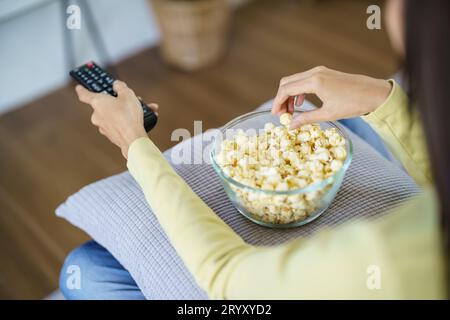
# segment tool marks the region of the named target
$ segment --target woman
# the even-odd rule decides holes
[[[362,116],[381,136],[393,154],[416,181],[424,187],[423,193],[379,220],[353,222],[334,230],[321,233],[309,239],[298,239],[276,247],[258,248],[248,245],[205,205],[173,171],[147,136],[143,128],[141,108],[135,95],[122,81],[114,82],[117,98],[91,93],[81,87],[76,88],[80,101],[93,106],[92,123],[120,149],[128,162],[128,168],[142,188],[150,205],[175,248],[201,287],[206,290],[211,298],[294,298],[447,298],[448,294],[446,261],[448,250],[450,206],[449,198],[450,168],[449,158],[450,144],[448,123],[450,104],[450,94],[446,87],[450,84],[450,44],[447,33],[450,28],[450,5],[449,1],[389,0],[387,8],[387,20],[393,45],[402,56],[406,52],[406,63],[413,98],[419,108],[409,107],[407,97],[395,82],[339,72],[322,67],[311,69],[282,79],[273,106],[273,113],[293,112],[293,96],[300,96],[300,102],[306,93],[315,93],[324,103],[320,109],[302,114],[293,121],[292,126],[313,122]],[[91,242],[74,251],[67,259],[66,264],[84,264],[89,259],[95,273],[87,275],[101,285],[77,291],[66,290],[64,274],[61,279],[61,289],[67,298],[96,298],[139,299],[144,297],[130,276],[110,254],[96,243]],[[368,265],[377,265],[382,271],[382,286],[377,290],[369,290],[366,285]],[[423,137],[426,137],[431,165],[430,167]]]

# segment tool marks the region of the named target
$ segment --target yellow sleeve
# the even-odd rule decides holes
[[[368,115],[362,117],[382,138],[391,152],[403,165],[412,178],[420,185],[427,185],[432,181],[431,170],[429,162],[427,148],[425,142],[425,138],[417,111],[409,110],[408,99],[406,95],[398,84],[393,80],[389,80],[392,85],[392,90],[387,100],[373,112]]]
[[[440,284],[444,283],[437,252],[436,221],[434,214],[422,214],[429,211],[430,201],[418,200],[398,214],[380,220],[376,223],[363,222],[350,224],[335,230],[327,230],[309,239],[300,239],[275,247],[256,247],[247,244],[206,205],[173,170],[153,143],[147,138],[140,138],[131,145],[128,156],[128,168],[143,190],[146,198],[174,247],[198,283],[212,298],[237,299],[386,298],[440,298],[443,294]],[[429,274],[434,274],[431,281]]]

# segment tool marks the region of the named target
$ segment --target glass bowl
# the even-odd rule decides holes
[[[221,128],[220,134],[214,137],[210,154],[212,166],[220,178],[225,191],[233,204],[241,214],[250,220],[260,225],[273,228],[289,228],[304,225],[316,219],[329,207],[336,195],[342,183],[345,173],[349,166],[352,158],[352,143],[344,128],[336,122],[319,122],[321,129],[334,128],[345,138],[346,157],[341,168],[332,175],[325,179],[309,185],[304,188],[292,189],[285,191],[266,190],[242,184],[226,174],[216,160],[216,156],[220,151],[222,139],[231,139],[239,129],[249,132],[262,132],[266,123],[270,122],[276,125],[280,125],[278,116],[271,114],[271,110],[263,110],[245,114],[231,121]],[[296,110],[294,117],[302,111]]]

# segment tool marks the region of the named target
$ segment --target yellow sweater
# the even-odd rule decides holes
[[[337,228],[323,230],[308,239],[300,238],[281,245],[270,247],[257,247],[247,244],[204,203],[174,171],[149,138],[139,138],[130,146],[128,157],[128,168],[143,190],[150,205],[174,247],[198,283],[211,298],[232,299],[348,299],[387,299],[446,298],[445,271],[440,238],[438,203],[432,188],[425,188],[424,192],[376,221],[363,220],[351,222]],[[405,95],[394,81],[393,88],[388,100],[374,112],[365,118],[381,136],[394,154],[417,182],[423,185],[430,180],[428,161],[418,118],[409,114]]]

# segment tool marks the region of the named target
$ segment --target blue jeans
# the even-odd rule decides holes
[[[363,140],[373,147],[377,152],[388,160],[392,160],[392,157],[381,138],[379,136],[365,121],[358,117],[358,118],[347,119],[339,120],[340,123],[344,125]]]
[[[104,248],[94,241],[90,241],[71,252],[66,259],[61,271],[60,278],[60,289],[66,299],[96,299],[119,300],[139,300],[146,299],[128,271]],[[390,155],[379,136],[360,118],[341,120],[344,125],[368,143],[383,156],[390,160]]]
[[[60,289],[66,299],[75,300],[89,300],[93,299],[106,300],[143,300],[145,298],[141,291],[127,270],[103,247],[94,241],[89,241],[71,252],[67,257],[60,273]]]

